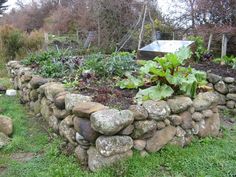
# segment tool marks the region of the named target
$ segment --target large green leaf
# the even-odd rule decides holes
[[[150,100],[155,100],[155,101],[163,99],[171,96],[174,92],[174,90],[169,86],[165,84],[161,85],[159,82],[156,86],[153,86],[143,90],[140,89],[136,96],[135,95],[135,99],[140,105],[143,101]]]
[[[144,85],[144,80],[141,78],[136,78],[130,74],[128,73],[126,73],[126,75],[127,79],[124,79],[117,83],[117,87],[118,86],[122,89],[126,89],[124,88],[131,89],[137,89],[139,87]]]
[[[191,58],[192,53],[189,47],[181,47],[183,48],[179,48],[181,49],[175,53],[179,59],[180,59],[182,63],[187,59]]]
[[[143,74],[149,74],[150,70],[155,70],[158,66],[156,62],[152,61],[148,61],[144,64],[145,65],[140,68],[140,73]]]

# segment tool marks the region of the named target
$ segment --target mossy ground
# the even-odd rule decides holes
[[[100,177],[114,177],[133,176],[137,177],[172,176],[186,176],[201,177],[210,176],[215,177],[232,176],[236,176],[236,128],[224,129],[222,131],[223,136],[220,138],[207,138],[200,140],[194,140],[188,147],[184,149],[172,146],[168,146],[157,153],[151,154],[143,159],[136,151],[134,157],[124,162],[121,162],[113,166],[94,173],[89,172],[83,169],[77,162],[75,157],[63,155],[58,148],[63,141],[59,138],[52,138],[49,136],[50,130],[45,130],[46,127],[43,121],[27,113],[27,109],[20,105],[18,98],[11,98],[4,96],[0,96],[0,106],[2,113],[12,118],[14,122],[14,132],[11,143],[6,147],[0,151],[0,176],[9,177],[84,177],[95,176]],[[34,155],[24,163],[14,158],[14,154],[18,153],[29,153]],[[0,80],[0,83],[3,82],[8,85],[7,79],[3,79],[4,81]]]

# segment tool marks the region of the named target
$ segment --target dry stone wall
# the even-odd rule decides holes
[[[69,91],[61,84],[51,79],[43,78],[33,74],[31,68],[25,67],[21,65],[16,61],[10,61],[7,66],[14,83],[14,87],[19,90],[22,103],[28,104],[33,112],[42,116],[48,123],[50,127],[70,144],[74,147],[74,151],[81,164],[88,166],[91,171],[95,171],[103,167],[132,156],[134,149],[140,152],[143,156],[149,153],[158,151],[168,144],[174,144],[183,147],[190,143],[193,136],[203,137],[210,136],[217,136],[220,129],[220,122],[217,105],[218,103],[218,95],[213,92],[200,93],[194,100],[184,96],[177,96],[165,101],[147,101],[140,105],[131,105],[128,110],[122,110],[112,109],[99,103],[93,102],[93,98]]]
[[[236,79],[231,77],[222,77],[218,75],[212,73],[208,73],[207,76],[209,84],[215,91],[218,94],[219,98],[219,106],[217,106],[221,109],[228,109],[236,113]]]

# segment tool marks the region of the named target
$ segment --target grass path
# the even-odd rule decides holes
[[[126,161],[105,169],[96,173],[91,173],[81,168],[73,156],[67,156],[62,154],[59,149],[60,145],[63,141],[61,139],[57,138],[52,139],[45,130],[46,126],[41,119],[27,113],[27,109],[20,105],[18,99],[0,96],[0,107],[3,114],[13,118],[14,124],[14,134],[11,143],[6,147],[0,151],[0,176],[5,177],[91,177],[112,177],[131,176],[135,177],[176,176],[182,177],[183,176],[203,177],[207,176],[212,177],[236,176],[236,128],[224,129],[222,138],[208,138],[201,140],[195,140],[191,145],[184,149],[176,147],[169,146],[157,153],[152,154],[144,158],[140,157],[136,151],[133,158]],[[6,85],[7,83],[6,79],[1,79],[0,83],[4,81]]]

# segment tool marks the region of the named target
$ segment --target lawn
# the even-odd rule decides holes
[[[59,149],[60,145],[63,141],[56,137],[52,139],[49,135],[50,131],[45,131],[46,126],[42,120],[27,113],[27,109],[20,105],[18,99],[1,96],[0,99],[0,106],[3,111],[3,114],[12,117],[14,122],[14,134],[11,142],[7,147],[0,151],[0,174],[5,177],[29,177],[42,176],[46,177],[83,176],[96,176],[100,177],[121,176],[151,177],[156,176],[210,176],[218,177],[227,176],[236,176],[236,129],[223,129],[223,138],[208,138],[201,140],[194,140],[192,144],[184,149],[172,146],[168,146],[157,153],[151,154],[144,158],[139,156],[138,152],[135,152],[134,157],[130,159],[95,173],[89,172],[80,167],[73,156],[67,156],[62,154]],[[19,160],[14,158],[15,155],[20,153],[31,154],[31,158],[27,160],[23,158]]]

